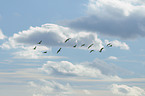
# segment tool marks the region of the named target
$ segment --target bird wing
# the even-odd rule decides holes
[[[69,40],[72,38],[69,38],[65,40],[65,43]]]
[[[37,44],[41,44],[42,40],[41,41]]]
[[[78,46],[76,45],[72,46],[74,47]]]
[[[92,44],[87,48],[89,49],[93,44]]]
[[[33,49],[35,50],[36,49],[36,45]]]
[[[99,52],[103,52],[101,51],[105,48],[101,48]]]
[[[94,51],[95,50],[91,50],[90,53]]]
[[[82,44],[81,47],[86,45],[84,44]]]
[[[108,46],[112,44],[110,43],[108,44],[106,45]]]
[[[46,51],[42,53],[47,53],[47,51]]]
[[[61,49],[61,48],[56,52],[59,53]]]

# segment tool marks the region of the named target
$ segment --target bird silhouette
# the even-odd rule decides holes
[[[59,53],[62,48],[61,48],[56,52]]]
[[[88,49],[93,45],[95,44],[91,44],[88,48]]]
[[[36,50],[36,46],[32,49]]]
[[[65,40],[65,43],[69,40],[72,38],[69,38]]]
[[[112,47],[112,45],[108,46],[111,47]]]
[[[112,45],[113,44],[109,43],[108,42],[107,47],[112,47]]]
[[[42,39],[41,41],[36,44],[41,44],[42,43]]]
[[[75,48],[77,45],[72,46]]]
[[[91,50],[90,53],[94,51],[95,50]]]
[[[47,53],[47,51],[46,51],[42,53]]]
[[[101,51],[105,48],[103,47],[99,50],[99,52],[103,52]]]
[[[82,44],[81,47],[86,45],[84,44]]]

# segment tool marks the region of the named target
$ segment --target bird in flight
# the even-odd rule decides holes
[[[75,48],[77,45],[72,46]]]
[[[112,44],[110,43],[107,44],[108,47],[112,47]]]
[[[36,50],[36,46],[32,49]]]
[[[99,50],[99,53],[100,51],[101,53],[104,48],[103,47]]]
[[[86,45],[84,44],[82,44],[81,47]]]
[[[90,53],[94,51],[95,50],[91,50]]]
[[[42,53],[47,53],[47,51],[46,51]]]
[[[69,38],[65,40],[65,43],[69,40],[72,38]]]
[[[91,44],[88,48],[88,49],[93,45],[95,44]]]
[[[42,43],[42,39],[41,41],[36,44],[41,44]]]
[[[56,52],[59,53],[62,48],[61,48]]]

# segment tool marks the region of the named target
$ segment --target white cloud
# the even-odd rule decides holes
[[[37,50],[33,50],[33,47],[35,46],[30,46],[28,47],[23,47],[22,50],[18,51],[14,53],[13,52],[14,58],[18,58],[16,59],[20,58],[27,59],[43,59],[47,58],[47,59],[51,58],[52,59],[59,58],[63,58],[65,57],[53,56],[47,56],[50,54],[48,54],[51,50],[52,49],[45,46],[37,46]],[[46,54],[42,53],[45,51],[49,52]]]
[[[111,45],[112,44],[113,47],[118,47],[123,50],[129,50],[130,48],[125,42],[121,42],[117,40],[113,40],[115,41],[110,41]],[[105,43],[108,44],[109,42],[107,39],[106,41],[105,39]]]
[[[91,47],[90,49],[92,48],[98,50],[103,46],[102,43],[102,42],[98,37],[96,33],[87,32],[83,31],[77,32],[66,27],[61,26],[53,24],[45,24],[40,27],[30,27],[30,29],[22,31],[22,32],[15,33],[12,37],[9,37],[8,41],[2,44],[0,47],[4,49],[9,49],[13,48],[15,49],[19,49],[19,52],[14,53],[16,58],[23,58],[28,59],[28,58],[32,59],[45,58],[49,58],[51,57],[42,56],[41,57],[42,51],[50,51],[50,48],[55,47],[68,47],[73,48],[74,45],[77,44],[77,48],[87,49],[88,46],[93,43],[96,46]],[[67,38],[72,38],[66,43],[64,43],[64,42]],[[33,50],[34,46],[38,46],[35,51]],[[41,40],[42,40],[42,43],[38,45],[37,43]],[[80,47],[80,46],[85,43],[85,45],[84,47]],[[40,50],[37,49],[39,48]],[[40,55],[39,57],[37,56]]]
[[[98,48],[102,47],[102,41],[98,38],[96,33],[86,32],[77,32],[66,27],[61,26],[53,24],[45,24],[40,27],[30,27],[30,29],[26,30],[23,31],[16,34],[16,33],[11,37],[9,38],[9,42],[6,42],[5,45],[9,45],[10,47],[15,48],[20,47],[26,45],[35,45],[41,40],[42,40],[42,44],[41,45],[48,47],[60,46],[67,47],[71,47],[77,43],[80,48],[81,44],[85,43],[87,48],[91,43],[93,43],[97,46],[94,48],[100,49]],[[73,38],[66,43],[63,42],[68,38]],[[76,41],[77,39],[77,42]]]
[[[5,39],[6,37],[3,33],[1,29],[0,30],[0,39]]]
[[[127,86],[128,85],[124,85],[112,84],[112,86],[111,90],[113,93],[114,94],[118,96],[145,96],[145,90],[144,90],[141,88],[135,86],[131,87]]]
[[[104,68],[99,66],[98,64],[98,66],[94,65],[98,63],[92,63],[84,64],[86,63],[78,64],[74,64],[70,62],[66,61],[56,62],[52,61],[48,61],[47,63],[42,66],[42,68],[40,68],[40,70],[45,72],[50,75],[57,76],[70,76],[83,77],[96,78],[102,80],[100,79],[104,80],[108,80],[113,81],[111,80],[119,81],[122,79],[116,75],[112,75],[112,72],[108,72],[111,71],[109,68]],[[104,70],[107,69],[108,69],[106,74]]]
[[[32,82],[34,81],[29,82],[29,85],[34,88],[35,92],[34,91],[33,96],[49,96],[47,95],[56,96],[73,96],[71,95],[73,90],[72,89],[72,88],[69,83],[65,84],[67,85],[63,84],[53,81],[48,81],[43,79],[38,82]]]
[[[68,22],[68,24],[67,25],[74,29],[91,31],[103,34],[103,35],[114,36],[119,37],[125,39],[135,38],[139,36],[145,36],[145,27],[144,29],[145,23],[145,14],[144,12],[145,8],[145,4],[143,0],[134,0],[136,1],[130,0],[89,0],[89,2],[87,6],[88,10],[87,11],[87,16],[85,17],[81,17],[75,20]]]
[[[88,90],[83,90],[85,94],[90,95],[91,95],[91,92]]]
[[[108,59],[113,60],[117,60],[118,58],[114,56],[109,56]]]
[[[67,27],[60,26],[55,24],[45,24],[39,27],[31,27],[27,30],[25,30],[21,32],[16,33],[11,37],[9,37],[8,41],[2,44],[0,47],[4,49],[9,49],[13,48],[15,49],[19,49],[19,51],[14,53],[14,58],[34,59],[47,58],[62,58],[62,57],[44,56],[43,57],[42,51],[50,51],[52,47],[67,47],[71,48],[76,44],[77,44],[77,48],[86,49],[87,49],[88,46],[93,43],[94,45],[89,49],[93,49],[98,50],[102,47],[103,47],[103,42],[98,37],[96,33],[87,32],[83,31],[76,32],[76,31],[71,29]],[[118,47],[118,45],[121,49],[125,49],[129,48],[126,43],[122,43],[118,41],[116,42],[113,41],[114,47]],[[67,38],[72,38],[66,43],[64,43],[64,42]],[[37,44],[41,39],[42,41],[42,42],[38,47],[38,44]],[[36,50],[33,50],[34,46],[37,46]],[[79,47],[83,44],[85,44],[85,46],[83,47]]]

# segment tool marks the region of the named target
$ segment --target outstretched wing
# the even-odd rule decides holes
[[[91,50],[90,53],[94,51],[95,50]]]
[[[84,44],[82,44],[81,47],[86,45]]]
[[[32,49],[36,50],[36,46]]]
[[[93,45],[95,44],[91,44],[88,48],[88,49]]]
[[[61,49],[61,48],[56,52],[59,53]]]
[[[103,52],[101,51],[105,48],[101,48],[99,52]]]
[[[65,43],[69,40],[72,38],[69,38],[65,40]]]
[[[41,44],[42,43],[42,39],[41,41],[36,44]]]

